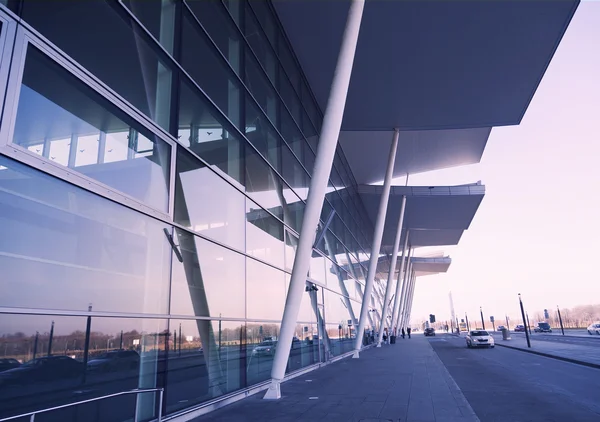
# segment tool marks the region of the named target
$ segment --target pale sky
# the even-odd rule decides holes
[[[596,265],[599,258],[600,218],[600,124],[600,2],[582,2],[579,7],[520,125],[493,129],[480,164],[410,176],[409,185],[448,185],[474,182],[480,179],[486,186],[486,195],[469,230],[465,232],[458,246],[444,248],[454,261],[447,274],[424,277],[417,283],[413,308],[413,322],[417,322],[431,313],[436,314],[438,320],[450,318],[448,291],[452,290],[456,312],[459,317],[468,311],[470,321],[479,318],[479,307],[483,306],[485,318],[494,315],[497,319],[504,318],[505,313],[516,318],[519,314],[517,293],[521,293],[531,320],[538,311],[600,302],[600,287]]]

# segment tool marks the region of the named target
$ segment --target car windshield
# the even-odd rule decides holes
[[[471,331],[471,336],[487,336],[489,335],[487,331],[479,330],[477,331]]]
[[[551,327],[550,326],[548,323],[539,323],[538,326],[543,329],[547,329]]]

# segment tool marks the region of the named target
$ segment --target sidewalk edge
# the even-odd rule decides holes
[[[534,350],[527,349],[515,346],[511,346],[504,344],[496,343],[496,346],[498,346],[533,354],[550,358],[560,360],[571,363],[589,367],[600,369],[600,364],[593,363],[585,361],[552,354],[547,353]]]

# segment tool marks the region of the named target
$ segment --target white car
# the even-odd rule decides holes
[[[482,330],[473,330],[468,333],[466,337],[466,343],[468,348],[477,347],[489,347],[494,348],[495,346],[494,338],[492,336],[488,331]]]
[[[600,322],[596,322],[587,327],[588,334],[592,335],[595,334],[600,335]]]

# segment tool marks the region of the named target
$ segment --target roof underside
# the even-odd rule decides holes
[[[365,5],[342,128],[346,130],[389,130],[395,127],[408,130],[486,127],[519,123],[579,3],[575,0],[501,1],[406,1],[368,0]],[[350,3],[346,0],[274,0],[274,6],[320,106],[325,110]]]
[[[403,232],[401,241],[402,245],[409,229],[409,244],[413,247],[448,245],[457,245],[463,231],[469,228],[471,222],[485,194],[485,187],[481,185],[461,185],[463,186],[429,187],[392,186],[390,193],[382,243],[382,248],[391,248],[394,242],[401,206],[402,196],[406,195],[407,199],[403,225]],[[383,188],[382,186],[362,185],[358,187],[358,192],[365,206],[367,213],[372,221],[375,221]]]
[[[365,6],[339,140],[358,183],[373,183],[383,179],[393,128],[399,128],[401,132],[394,177],[480,162],[492,126],[519,124],[578,4],[578,0],[494,1],[368,0]],[[349,0],[273,0],[275,9],[321,109],[325,110],[349,7]]]

